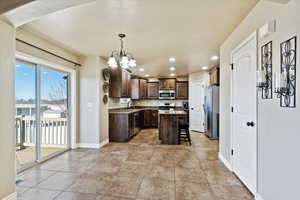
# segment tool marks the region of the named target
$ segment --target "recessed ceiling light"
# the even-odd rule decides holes
[[[170,57],[169,60],[169,62],[175,62],[177,60],[173,57]]]
[[[170,67],[170,71],[175,71],[175,67]]]
[[[139,71],[143,72],[145,70],[142,68],[140,68]]]
[[[203,66],[202,68],[203,70],[207,70],[208,68],[208,66]]]
[[[145,77],[149,77],[149,74],[146,74]]]
[[[218,60],[220,58],[217,56],[213,56],[212,55],[211,60]]]
[[[175,74],[173,73],[171,73],[170,76],[175,76]]]

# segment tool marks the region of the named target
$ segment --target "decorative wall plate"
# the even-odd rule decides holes
[[[109,83],[108,82],[104,82],[103,85],[103,91],[104,93],[108,93],[109,89]]]
[[[104,95],[103,98],[103,103],[106,104],[107,104],[108,100],[108,96],[106,95]]]
[[[106,81],[109,81],[110,77],[110,69],[108,68],[106,68],[102,70],[103,79]]]

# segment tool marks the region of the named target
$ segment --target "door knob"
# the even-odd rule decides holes
[[[194,108],[191,108],[191,110],[194,110]]]
[[[255,124],[252,120],[251,122],[247,122],[247,126],[254,127],[255,125]]]

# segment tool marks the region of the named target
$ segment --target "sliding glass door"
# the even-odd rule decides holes
[[[18,60],[17,59],[16,66],[16,138],[16,156],[18,169],[21,170],[37,162],[44,160],[68,149],[70,144],[68,103],[69,91],[68,87],[69,75],[68,73],[55,70],[42,66]]]
[[[40,133],[41,147],[41,159],[45,158],[55,153],[68,149],[68,115],[68,74],[50,69],[46,68],[40,68],[41,74],[41,94],[40,109],[41,129]]]
[[[27,164],[36,161],[36,124],[36,69],[37,71],[36,65],[28,62],[17,61],[16,64],[15,85],[16,107],[16,114],[15,118],[16,126],[16,161],[18,169],[23,168]]]

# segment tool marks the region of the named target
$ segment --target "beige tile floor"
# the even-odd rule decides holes
[[[16,156],[18,164],[23,165],[30,163],[35,161],[36,154],[35,149],[34,147],[26,147],[25,149],[16,151]],[[62,148],[46,147],[41,147],[41,158],[43,158],[49,156],[53,154],[61,151],[66,150],[66,148]]]
[[[111,143],[99,150],[87,149],[72,150],[31,169],[19,175],[21,182],[17,185],[18,199],[29,200],[126,200],[134,199],[139,200],[250,200],[254,199],[233,174],[228,171],[218,160],[217,154],[218,150],[218,142],[209,140],[203,134],[197,133],[192,133],[192,145],[191,147],[184,144],[176,146],[160,145],[158,139],[158,133],[156,129],[148,129],[143,131],[128,143]]]

